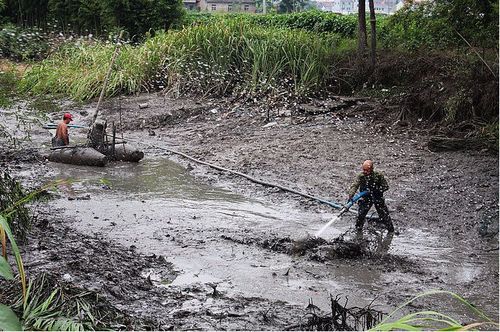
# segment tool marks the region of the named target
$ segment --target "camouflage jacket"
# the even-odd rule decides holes
[[[373,171],[371,175],[367,176],[362,173],[358,174],[354,182],[351,186],[348,193],[351,198],[355,194],[357,190],[364,191],[368,190],[373,198],[380,198],[383,196],[383,192],[387,191],[390,188],[383,174],[375,171]]]

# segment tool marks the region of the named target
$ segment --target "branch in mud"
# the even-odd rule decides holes
[[[488,149],[495,144],[494,143],[483,139],[475,138],[454,138],[439,136],[435,136],[430,138],[428,145],[429,150],[436,152],[441,151],[448,151],[471,150],[477,150]]]
[[[322,114],[344,110],[356,105],[366,100],[366,98],[344,97],[338,97],[331,100],[323,101],[314,100],[308,104],[299,104],[297,107],[297,111],[306,115],[315,115]]]
[[[383,320],[384,313],[380,311],[370,308],[370,305],[363,308],[355,307],[347,308],[348,300],[346,296],[344,305],[340,303],[340,294],[334,297],[330,294],[330,307],[331,313],[322,316],[319,308],[313,304],[311,299],[306,309],[309,311],[305,316],[306,320],[305,322],[286,327],[285,330],[306,330],[329,331],[353,331],[369,330]]]

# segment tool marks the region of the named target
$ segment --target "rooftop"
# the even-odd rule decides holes
[[[235,5],[244,4],[255,5],[255,0],[206,0],[206,3],[215,3],[231,4]]]

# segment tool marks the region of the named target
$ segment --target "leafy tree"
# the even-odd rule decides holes
[[[78,24],[81,28],[81,32],[84,30],[93,31],[97,33],[97,34],[101,34],[104,28],[108,28],[103,24],[102,9],[102,5],[101,1],[97,0],[87,0],[82,2],[79,8],[78,15]]]
[[[91,22],[94,21],[94,17],[99,17],[100,11],[96,11],[90,15],[82,15],[81,8],[83,4],[88,2],[91,3],[95,1],[67,0],[63,1],[59,0],[48,0],[48,9],[50,13],[50,17],[63,32],[73,31],[79,33],[91,26]]]
[[[296,12],[301,11],[309,7],[309,1],[307,0],[281,0],[278,6],[278,12],[281,13],[285,13]]]
[[[46,24],[47,12],[47,4],[48,0],[4,0],[6,6],[5,10],[8,17],[14,22],[20,25],[25,26],[40,26]]]
[[[104,18],[107,24],[125,29],[131,36],[135,36],[142,35],[151,30],[168,29],[175,22],[181,18],[184,12],[181,0],[159,0],[155,1],[145,0],[106,0],[102,1],[104,8]]]
[[[6,17],[4,15],[4,13],[3,13],[6,7],[6,5],[5,0],[0,0],[0,24],[4,23]]]
[[[492,42],[496,41],[495,44],[498,44],[498,0],[440,0],[436,2],[436,16],[444,18],[451,28],[472,43],[478,44],[481,46],[493,46]]]
[[[151,30],[167,29],[184,15],[182,0],[59,0],[0,0],[5,6],[5,16],[15,23],[28,27],[35,26],[45,28],[53,24],[64,32],[72,31],[77,33],[90,32],[101,34],[106,30],[123,29],[133,36],[140,36]]]
[[[467,46],[462,37],[474,46],[486,48],[498,48],[498,0],[436,0],[419,4],[410,3],[390,18],[383,30],[383,38],[387,46],[402,46],[409,49],[415,49],[423,47],[438,48],[436,49],[463,46]]]

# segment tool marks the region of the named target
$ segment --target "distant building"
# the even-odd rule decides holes
[[[397,4],[402,1],[398,0],[374,0],[374,4],[375,10],[376,13],[387,14],[393,14],[397,9]]]
[[[313,2],[316,6],[320,10],[333,12],[343,14],[352,14],[358,12],[358,0],[318,0]],[[374,0],[375,13],[386,14],[393,14],[396,10],[400,8],[398,4],[403,2],[403,0]],[[366,10],[369,11],[368,1],[366,1]]]
[[[338,13],[344,14],[348,14],[352,13],[357,12],[357,2],[355,6],[354,0],[318,0],[320,1],[316,1],[316,5],[320,10]]]
[[[243,12],[256,13],[256,5],[255,0],[183,0],[184,5],[186,9],[191,10],[205,11],[214,12]]]
[[[183,2],[185,9],[190,10],[197,10],[198,5],[197,7],[198,0],[183,0]]]

